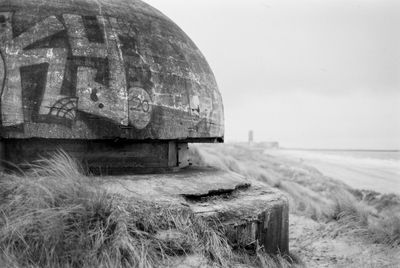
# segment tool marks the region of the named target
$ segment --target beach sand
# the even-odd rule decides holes
[[[392,158],[388,159],[382,159],[382,153],[365,153],[361,156],[355,152],[353,157],[351,152],[342,153],[313,151],[291,150],[267,150],[268,154],[287,158],[309,166],[315,167],[325,175],[339,180],[356,189],[372,190],[382,193],[391,193],[400,194],[400,162],[397,158],[399,154],[394,152]],[[374,156],[374,154],[378,155],[380,158]]]

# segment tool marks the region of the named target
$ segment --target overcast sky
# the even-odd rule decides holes
[[[249,131],[254,130],[256,141],[279,141],[283,147],[387,149],[400,149],[400,1],[392,0],[361,1],[347,0],[292,1],[268,0],[145,0],[176,22],[192,39],[204,54],[213,70],[223,97],[225,109],[225,135],[227,141],[245,141]]]

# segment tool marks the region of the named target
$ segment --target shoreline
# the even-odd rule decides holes
[[[314,167],[326,176],[340,181],[355,189],[374,191],[384,194],[393,194],[400,195],[400,165],[396,165],[400,161],[395,154],[396,159],[377,159],[366,157],[362,157],[351,155],[354,151],[327,151],[303,150],[270,150],[266,149],[265,153],[275,156],[283,157],[290,160],[295,161],[308,166]],[[324,154],[324,152],[332,152],[347,153],[343,155],[336,154]],[[384,151],[396,154],[398,151]],[[364,153],[368,151],[356,151]],[[380,153],[383,151],[372,151]]]
[[[330,152],[388,152],[399,153],[400,151],[400,149],[339,149],[319,148],[310,148],[312,149],[306,148],[287,148],[283,147],[278,149],[278,150],[289,151],[311,151]]]

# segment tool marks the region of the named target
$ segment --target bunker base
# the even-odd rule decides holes
[[[258,245],[262,246],[267,253],[288,253],[288,202],[286,197],[280,192],[263,184],[249,180],[238,174],[206,167],[195,167],[189,165],[189,155],[187,143],[168,141],[141,143],[114,140],[106,141],[87,140],[33,139],[8,139],[0,142],[0,154],[4,161],[2,166],[23,168],[43,157],[47,157],[61,149],[74,158],[79,160],[87,171],[93,174],[108,175],[100,177],[108,191],[145,200],[182,204],[188,206],[198,215],[208,220],[216,220],[223,225],[230,243],[234,245],[252,247]]]
[[[48,158],[58,151],[61,150],[80,162],[85,171],[92,174],[103,175],[135,174],[140,173],[164,173],[178,170],[189,165],[188,148],[188,142],[168,141],[154,141],[140,142],[121,139],[101,140],[44,139],[38,138],[33,138],[31,139],[3,139],[0,143],[0,152],[2,161],[2,166],[11,169],[17,167],[24,170],[42,158]]]
[[[281,192],[256,182],[251,182],[245,178],[235,173],[202,167],[191,167],[175,173],[165,174],[106,177],[104,185],[109,191],[131,197],[140,198],[146,200],[175,203],[187,205],[198,215],[209,220],[216,220],[223,225],[230,243],[236,245],[255,247],[257,243],[264,248],[267,253],[276,254],[284,254],[289,252],[288,239],[289,224],[288,211],[288,200]]]

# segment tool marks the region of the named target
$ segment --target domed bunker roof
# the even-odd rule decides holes
[[[120,163],[128,160],[130,166],[166,166],[171,167],[187,162],[184,157],[175,152],[187,150],[186,142],[223,142],[224,131],[223,104],[213,73],[201,52],[185,33],[167,17],[152,7],[138,0],[0,0],[0,38],[1,136],[6,160],[14,162],[29,161],[39,154],[61,148],[84,157],[99,166],[111,163],[110,156],[118,152],[114,165],[126,165]],[[162,165],[153,155],[167,155]]]
[[[184,32],[166,16],[150,6],[138,0],[0,0],[0,69],[2,138],[92,139],[171,140],[209,141],[222,140],[224,136],[222,99],[212,72],[202,53]]]

